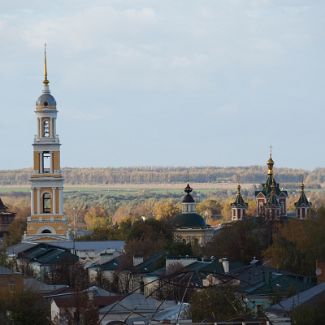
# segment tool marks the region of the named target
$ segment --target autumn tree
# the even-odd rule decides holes
[[[84,217],[85,222],[87,227],[87,229],[94,230],[92,229],[100,228],[108,224],[110,220],[105,209],[99,206],[94,206],[89,209],[86,213]]]
[[[325,244],[323,239],[325,230],[325,209],[322,208],[318,210],[318,217],[306,220],[290,220],[286,223],[278,227],[278,231],[273,236],[273,244],[265,251],[264,255],[274,267],[285,269],[297,273],[307,275],[314,276],[316,260],[325,260]]]
[[[181,212],[181,210],[179,206],[175,201],[169,200],[160,200],[155,203],[154,208],[154,217],[157,219],[170,219],[174,217]]]
[[[240,296],[236,294],[232,288],[228,286],[220,286],[216,287],[211,287],[204,289],[198,290],[193,293],[190,302],[190,311],[192,318],[194,322],[212,322],[226,321],[236,319],[244,319],[247,315],[243,302],[240,297]]]
[[[48,302],[44,300],[42,296],[35,292],[30,290],[26,290],[22,291],[17,291],[10,295],[0,295],[0,318],[1,324],[7,324],[36,325],[43,325],[50,324],[49,319],[50,311]]]
[[[196,211],[205,218],[207,223],[211,225],[214,225],[221,214],[222,206],[220,202],[214,199],[207,199],[200,202],[196,205]]]
[[[211,241],[207,243],[205,247],[201,248],[204,255],[211,256],[226,257],[230,259],[245,262],[249,262],[254,256],[261,259],[263,250],[270,244],[271,238],[271,228],[262,220],[247,219],[240,222],[235,222],[228,225],[221,229],[214,237]]]

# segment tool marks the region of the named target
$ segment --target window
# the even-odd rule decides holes
[[[46,229],[41,232],[43,233],[50,233],[52,232],[48,229]]]
[[[50,173],[51,171],[51,156],[50,152],[47,151],[42,153],[42,159],[43,173]]]
[[[50,213],[51,211],[51,197],[50,193],[44,193],[43,196],[43,213]]]
[[[49,137],[49,121],[47,118],[45,121],[44,119],[43,126],[43,137]]]

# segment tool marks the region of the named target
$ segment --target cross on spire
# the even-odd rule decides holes
[[[47,50],[47,45],[45,41],[44,46],[44,79],[43,84],[48,85],[49,83],[48,79],[47,78],[47,52],[46,48]]]

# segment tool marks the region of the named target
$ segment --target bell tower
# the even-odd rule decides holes
[[[44,55],[44,73],[43,90],[41,96],[37,99],[35,113],[36,113],[37,131],[34,139],[33,148],[33,171],[30,179],[31,183],[31,215],[27,220],[27,232],[25,233],[24,240],[29,241],[43,241],[66,240],[68,233],[68,224],[63,212],[63,193],[64,179],[62,175],[60,164],[60,142],[56,130],[57,111],[55,98],[51,95],[49,87],[49,82],[47,78],[47,59],[46,46],[45,44]]]

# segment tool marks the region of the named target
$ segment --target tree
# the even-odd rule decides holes
[[[180,208],[177,203],[171,200],[161,200],[157,202],[156,202],[154,206],[154,217],[157,219],[170,219],[174,217],[181,212]]]
[[[245,307],[241,299],[234,291],[231,287],[227,286],[220,286],[216,287],[211,287],[195,291],[192,295],[190,302],[191,305],[190,310],[191,315],[194,322],[211,322],[224,321],[241,318],[246,316]]]
[[[317,218],[305,220],[291,220],[286,223],[279,226],[277,231],[273,236],[273,242],[271,246],[266,249],[264,255],[270,262],[272,266],[300,274],[314,276],[316,260],[325,260],[325,244],[323,238],[325,230],[325,215],[323,215],[323,209],[319,209]]]
[[[27,225],[26,218],[16,216],[12,223],[9,225],[8,232],[9,233],[4,236],[4,242],[5,246],[10,246],[19,243],[22,239],[24,232],[26,229]]]
[[[98,228],[100,228],[106,225],[109,221],[109,220],[108,216],[104,208],[98,206],[94,206],[89,209],[86,213],[84,217],[84,220],[86,224],[87,228],[92,230]]]
[[[24,290],[23,292],[18,291],[9,296],[0,296],[0,304],[1,324],[34,325],[41,325],[50,324],[48,319],[50,314],[49,305],[43,298],[42,296],[30,290]]]
[[[262,257],[263,252],[270,243],[271,239],[271,228],[262,220],[256,221],[252,219],[247,219],[242,221],[233,223],[221,229],[214,237],[211,241],[206,244],[202,249],[203,254],[209,256],[213,256],[226,257],[232,260],[240,261],[246,263],[252,260],[254,256],[258,259]]]
[[[196,209],[198,213],[205,217],[207,223],[211,225],[215,224],[218,217],[220,217],[222,207],[221,203],[216,200],[212,199],[207,199],[200,202],[197,204]]]

